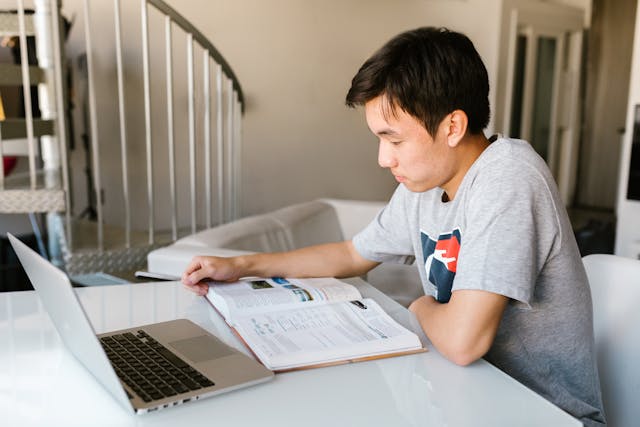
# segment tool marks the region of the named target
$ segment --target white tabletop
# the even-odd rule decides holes
[[[0,293],[0,412],[3,426],[134,426],[153,425],[182,426],[399,426],[580,426],[579,422],[483,360],[466,367],[459,367],[447,361],[429,344],[427,353],[318,369],[278,374],[273,381],[192,403],[140,416],[126,412],[64,348],[35,292]],[[178,318],[188,318],[235,347],[243,348],[207,301],[185,290],[177,283],[156,283],[79,288],[77,292],[97,333]],[[405,309],[364,282],[354,280],[364,296],[374,297],[396,320],[418,331],[416,319]]]

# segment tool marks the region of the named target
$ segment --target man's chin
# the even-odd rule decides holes
[[[435,187],[433,187],[423,184],[414,183],[405,181],[405,182],[401,183],[410,191],[416,193],[422,193],[430,190]]]

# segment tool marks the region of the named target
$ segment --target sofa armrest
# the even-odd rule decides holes
[[[176,243],[150,252],[147,257],[148,271],[158,273],[176,276],[180,277],[193,257],[199,255],[220,256],[227,257],[252,253],[253,252],[193,245]]]
[[[336,242],[344,240],[335,208],[328,203],[317,200],[289,206],[266,214],[250,216],[187,236],[166,247],[152,251],[147,255],[148,270],[155,273],[174,274],[181,273],[195,255],[212,255],[231,256],[241,253],[286,251],[321,243]],[[222,252],[226,250],[240,251],[242,252]]]

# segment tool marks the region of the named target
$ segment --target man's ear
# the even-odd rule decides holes
[[[447,142],[450,147],[456,147],[466,134],[467,130],[468,122],[468,118],[465,112],[459,109],[454,111],[449,114],[449,116],[444,120],[448,120],[447,129]]]

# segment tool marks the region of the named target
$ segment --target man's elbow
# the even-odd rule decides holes
[[[444,353],[445,357],[454,363],[460,366],[467,366],[481,358],[487,353],[492,343],[475,341],[476,342],[469,342],[469,340],[461,340],[457,342],[451,342],[449,347]]]
[[[467,366],[479,359],[482,355],[479,356],[475,354],[462,352],[457,352],[449,355],[446,355],[449,360],[457,365],[462,366]]]

